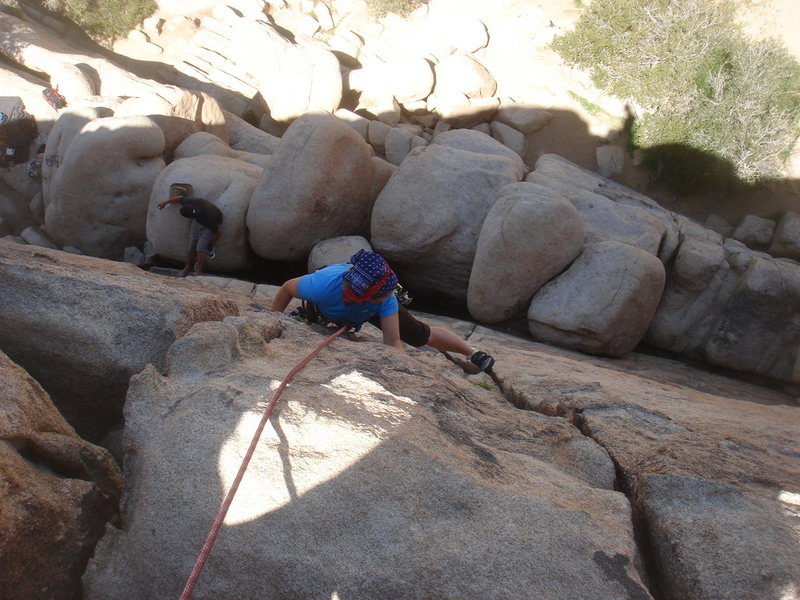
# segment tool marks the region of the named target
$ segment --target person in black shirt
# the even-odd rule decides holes
[[[177,203],[181,204],[180,212],[182,216],[192,219],[189,243],[189,249],[185,266],[179,274],[182,278],[191,273],[194,265],[194,274],[198,275],[202,273],[208,258],[214,258],[216,244],[222,234],[221,226],[223,219],[222,211],[210,201],[200,198],[190,198],[183,194],[177,194],[158,204],[159,210],[170,204]]]
[[[19,103],[10,115],[0,112],[0,166],[8,167],[28,161],[30,157],[31,146],[38,134],[38,126],[34,118],[25,111]]]

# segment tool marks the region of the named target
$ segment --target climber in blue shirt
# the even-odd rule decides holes
[[[394,293],[398,283],[397,277],[384,258],[375,253],[361,250],[350,258],[350,263],[330,265],[311,274],[289,280],[282,285],[272,302],[271,310],[282,312],[294,297],[313,303],[314,308],[327,320],[359,330],[364,322],[369,322],[382,330],[384,344],[403,350],[403,342],[416,347],[428,345],[439,350],[463,354],[482,371],[490,371],[495,361],[488,353],[474,349],[462,338],[446,328],[428,325],[418,320],[404,307],[398,303]]]

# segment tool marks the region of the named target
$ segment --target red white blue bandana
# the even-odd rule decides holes
[[[377,254],[363,250],[360,250],[350,258],[351,268],[344,276],[344,280],[350,282],[352,294],[347,294],[348,298],[357,302],[362,302],[368,300],[372,297],[390,294],[396,288],[398,280],[395,274],[384,258]]]

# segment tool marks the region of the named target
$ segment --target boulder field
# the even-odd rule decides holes
[[[156,600],[179,597],[271,395],[289,371],[333,331],[268,310],[280,274],[342,262],[361,247],[384,254],[411,295],[473,320],[416,313],[423,321],[448,328],[497,359],[491,373],[476,373],[470,362],[426,348],[389,349],[368,324],[361,342],[338,337],[291,382],[267,425],[195,588],[194,599],[382,599],[793,600],[800,594],[800,405],[800,215],[796,211],[701,223],[663,208],[646,193],[613,179],[632,166],[621,134],[626,106],[563,65],[547,44],[581,14],[575,2],[554,2],[558,10],[520,1],[430,0],[406,17],[371,15],[367,1],[162,0],[156,13],[109,52],[89,47],[31,2],[0,12],[0,112],[35,118],[38,130],[0,169],[0,596],[33,600]],[[175,183],[187,184],[223,212],[223,235],[203,277],[171,278],[186,256],[189,223],[174,206],[158,209]],[[56,111],[41,95],[56,86],[68,104]]]
[[[790,598],[797,584],[800,459],[795,450],[800,411],[791,398],[776,391],[696,370],[672,360],[631,353],[620,359],[586,356],[455,319],[418,314],[426,322],[447,327],[498,358],[492,375],[475,373],[463,360],[424,348],[399,352],[382,344],[378,332],[367,325],[364,342],[336,339],[293,380],[270,418],[192,597],[509,598]],[[78,350],[67,341],[105,318],[127,325],[117,340],[118,355],[135,354],[137,365],[100,365],[83,380],[129,377],[123,391],[77,385],[68,395],[71,402],[123,411],[124,423],[108,422],[101,441],[125,467],[119,518],[81,502],[74,519],[107,518],[105,531],[90,557],[84,547],[52,545],[58,535],[98,537],[98,526],[65,535],[53,528],[32,539],[27,528],[4,528],[4,547],[45,545],[85,569],[78,594],[79,566],[66,573],[70,583],[62,593],[32,591],[27,598],[172,598],[179,595],[273,391],[289,370],[332,332],[267,310],[276,287],[211,276],[177,280],[104,260],[0,241],[4,274],[17,273],[11,287],[20,306],[52,294],[70,277],[80,292],[61,298],[62,312],[47,322],[49,369],[68,373]],[[120,493],[94,459],[87,475],[86,458],[107,452],[71,437],[70,428],[8,416],[4,433],[2,515],[13,515],[21,492],[31,502],[71,503],[45,490],[78,481],[99,501]],[[8,359],[4,411],[19,411],[21,395],[55,413],[49,397],[20,367]],[[33,371],[35,350],[45,339],[19,335],[14,354]],[[155,300],[169,310],[160,317],[165,329],[133,313]],[[4,596],[22,589],[34,564],[3,579]],[[32,329],[4,311],[0,331]],[[10,474],[25,471],[28,478],[9,487]]]

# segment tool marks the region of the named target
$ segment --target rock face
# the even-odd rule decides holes
[[[0,348],[25,369],[50,393],[56,405],[71,422],[81,422],[80,434],[93,441],[119,420],[129,377],[149,363],[163,368],[166,348],[198,321],[219,319],[238,312],[236,305],[185,283],[181,292],[166,294],[167,288],[156,275],[144,275],[136,267],[29,246],[21,246],[0,240],[0,301],[5,307],[0,316]]]
[[[799,505],[797,495],[783,491],[777,492],[777,499],[740,489],[738,485],[711,481],[701,477],[669,474],[648,474],[641,477],[638,500],[652,527],[654,543],[662,548],[674,548],[672,553],[664,552],[660,559],[660,568],[665,574],[665,588],[669,597],[688,598],[725,597],[735,598],[766,597],[792,589],[795,584],[797,569],[795,552],[785,552],[785,541],[791,535],[792,525],[786,518],[786,514],[796,513]],[[682,574],[678,566],[687,563],[702,565],[703,585]],[[735,525],[728,530],[715,530],[713,537],[698,535],[698,530],[716,529],[716,524],[730,520],[735,515]],[[756,565],[760,570],[762,581],[757,583],[734,568],[746,566],[751,569]],[[753,561],[741,548],[759,546],[761,554]],[[727,567],[719,570],[721,563]]]
[[[604,451],[563,420],[516,410],[489,391],[469,383],[451,363],[421,350],[404,355],[378,343],[359,344],[338,340],[296,378],[263,437],[192,597],[291,597],[412,598],[426,596],[492,598],[549,597],[557,588],[560,597],[652,598],[642,583],[626,498],[612,489],[613,468]],[[293,357],[307,354],[322,338],[284,316],[258,315],[198,325],[170,349],[167,378],[148,368],[133,378],[126,405],[126,447],[130,449],[123,529],[108,529],[83,580],[89,598],[166,598],[178,595],[250,439],[266,393],[288,370]],[[565,563],[574,577],[562,577]],[[170,454],[170,466],[157,458]]]
[[[0,554],[0,595],[4,598],[24,598],[32,600],[70,600],[79,598],[80,578],[96,542],[103,533],[105,522],[117,514],[117,503],[122,490],[122,473],[108,452],[81,439],[58,412],[40,385],[0,351],[0,546],[3,550]]]
[[[521,345],[512,338],[500,340],[490,331],[477,331],[470,342],[493,353],[497,360],[495,371],[509,398],[521,407],[572,418],[584,433],[601,444],[609,453],[618,469],[620,487],[630,495],[634,512],[650,545],[654,571],[661,583],[659,597],[691,600],[775,598],[795,589],[799,578],[800,548],[796,542],[800,497],[795,491],[800,480],[800,461],[795,450],[800,413],[796,405],[772,404],[775,399],[764,390],[742,382],[701,373],[678,363],[638,355],[627,359],[588,361],[569,352]]]
[[[148,118],[139,116],[101,118],[90,121],[76,134],[65,151],[57,169],[50,182],[49,197],[45,210],[45,226],[51,237],[62,246],[71,245],[92,256],[121,259],[125,246],[144,244],[147,205],[153,181],[165,165],[161,155],[164,150],[164,137],[160,128]],[[87,180],[94,182],[90,188],[85,185]]]
[[[0,68],[0,87],[3,91],[3,96],[10,97],[24,98],[24,110],[36,119],[40,133],[47,133],[51,130],[54,110],[45,100],[41,94],[41,90],[47,86],[46,80],[24,72],[20,69],[14,68],[8,64],[3,64]]]
[[[107,59],[96,54],[84,53],[64,40],[52,34],[49,28],[23,21],[9,14],[3,13],[0,17],[0,53],[32,71],[51,75],[56,80],[51,83],[56,84],[60,78],[65,84],[68,79],[71,93],[84,94],[90,90],[94,93],[103,96],[115,94],[129,96],[137,96],[160,90],[176,88],[137,77],[121,68]],[[69,103],[83,99],[82,95],[67,97]],[[92,82],[86,78],[89,74]]]
[[[371,206],[372,162],[368,145],[354,130],[332,115],[307,114],[293,122],[281,139],[281,143],[267,165],[253,194],[247,216],[251,247],[260,256],[267,259],[288,261],[305,259],[313,246],[319,241],[332,237],[356,234],[368,219]]]
[[[794,543],[798,522],[800,463],[794,449],[800,414],[793,399],[778,392],[690,369],[681,363],[634,353],[618,359],[593,357],[505,335],[453,319],[420,314],[425,323],[447,327],[497,358],[491,378],[452,358],[423,348],[401,353],[380,343],[380,333],[366,325],[361,343],[338,338],[295,377],[266,428],[194,593],[197,598],[259,597],[450,598],[689,598],[779,598],[797,582],[800,548]],[[29,332],[35,349],[22,348],[62,376],[70,374],[79,353],[103,367],[96,348],[109,340],[141,361],[127,388],[124,439],[118,445],[126,466],[121,529],[111,525],[92,553],[91,547],[104,517],[98,509],[65,536],[93,555],[82,580],[84,598],[174,598],[179,594],[261,416],[265,401],[281,379],[331,331],[263,310],[276,288],[222,277],[162,278],[106,261],[0,242],[3,313],[0,348],[21,348],[20,331]],[[113,479],[82,448],[91,449],[50,418],[43,392],[17,367],[4,368],[0,358],[2,398],[11,398],[9,418],[0,411],[0,454],[12,467],[0,469],[0,481],[42,482],[68,475],[113,497]],[[25,536],[13,543],[46,557],[51,537],[29,537],[30,515],[25,512]],[[25,597],[31,578],[12,564],[22,579],[2,596]],[[201,302],[224,297],[231,317]],[[118,366],[88,376],[107,385]],[[631,527],[634,521],[649,550],[641,554]],[[79,338],[62,320],[96,336]],[[91,405],[104,390],[79,398]],[[0,520],[21,514],[2,508]],[[39,497],[51,497],[31,482]],[[19,318],[31,306],[28,322]]]
[[[175,83],[188,88],[200,89],[216,97],[238,113],[245,112],[248,100],[260,93],[272,119],[282,122],[288,122],[308,112],[323,111],[331,113],[337,109],[341,100],[342,84],[338,61],[325,45],[300,33],[296,35],[265,21],[263,15],[257,19],[237,18],[232,11],[229,18],[218,19],[206,16],[202,23],[204,29],[195,36],[176,67],[179,71]]]
[[[800,265],[774,259],[731,242],[717,245],[687,237],[678,250],[662,300],[647,335],[647,341],[663,348],[707,360],[711,363],[762,374],[787,381],[800,382],[798,363],[800,325],[795,321],[800,308]]]
[[[443,298],[464,302],[482,223],[496,199],[498,191],[505,185],[520,181],[524,175],[525,168],[519,156],[490,137],[476,131],[456,130],[439,134],[430,146],[411,152],[378,196],[372,214],[372,245],[397,267],[403,281],[411,290],[418,287]]]

